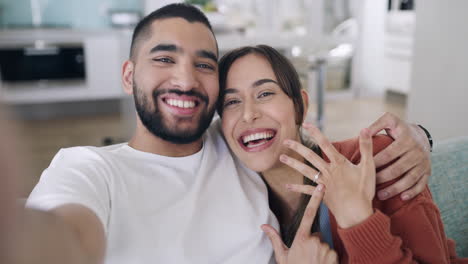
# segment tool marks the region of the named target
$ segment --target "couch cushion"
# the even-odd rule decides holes
[[[468,136],[445,140],[435,144],[431,159],[432,161],[432,173],[429,184],[434,199],[440,209],[445,230],[447,237],[454,239],[456,241],[457,253],[460,257],[468,257],[468,189]]]

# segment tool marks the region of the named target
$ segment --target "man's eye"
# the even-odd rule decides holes
[[[258,97],[258,98],[262,98],[272,95],[274,95],[274,93],[272,92],[263,92],[259,94]]]
[[[153,61],[165,63],[174,63],[174,61],[169,58],[165,57],[161,58],[157,58],[153,59]]]
[[[204,69],[214,70],[214,67],[212,65],[204,63],[201,63],[196,65],[198,66],[196,67]]]

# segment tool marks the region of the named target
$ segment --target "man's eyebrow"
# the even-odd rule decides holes
[[[197,56],[210,59],[214,61],[216,64],[218,60],[216,55],[212,52],[207,50],[200,50],[196,52]]]
[[[181,51],[182,49],[173,44],[158,44],[150,50],[150,53],[154,53],[160,51],[168,51],[172,52]]]
[[[265,79],[261,79],[254,82],[252,86],[255,87],[257,87],[265,83],[273,82],[274,83],[278,85],[279,84],[275,81],[271,79],[263,78]]]

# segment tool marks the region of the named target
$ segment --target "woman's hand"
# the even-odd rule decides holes
[[[327,162],[314,152],[308,148],[297,142],[290,140],[284,141],[287,146],[301,155],[318,169],[320,172],[318,179],[315,179],[318,172],[312,168],[297,160],[285,155],[280,156],[280,160],[312,180],[325,185],[326,189],[324,200],[328,207],[334,215],[340,228],[349,228],[362,222],[373,214],[372,201],[375,194],[376,176],[372,150],[372,141],[368,129],[363,129],[360,134],[359,141],[361,156],[360,164],[354,165],[337,151],[334,147],[318,129],[309,124],[304,124],[304,128],[308,130],[330,162]],[[290,189],[302,192],[301,185],[290,185]]]
[[[318,264],[327,263],[338,263],[338,258],[336,252],[330,248],[328,244],[320,242],[320,237],[318,233],[311,234],[311,228],[319,206],[324,194],[324,185],[318,185],[317,188],[310,186],[309,187],[314,189],[309,202],[305,210],[304,215],[290,249],[283,242],[278,232],[271,225],[263,225],[262,228],[269,238],[273,246],[276,262],[279,264],[298,264],[302,263],[307,264],[314,263]],[[308,188],[308,194],[312,191]]]

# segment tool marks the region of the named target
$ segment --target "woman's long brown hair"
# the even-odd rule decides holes
[[[223,109],[223,103],[225,94],[227,77],[230,68],[236,60],[249,54],[256,54],[264,57],[269,62],[281,88],[285,93],[293,102],[296,114],[295,119],[298,126],[298,130],[303,121],[305,108],[301,92],[301,85],[299,77],[294,67],[288,59],[272,47],[265,45],[258,45],[256,46],[248,46],[239,48],[231,51],[226,54],[220,59],[219,66],[220,94],[217,110],[219,115],[222,117]],[[300,203],[290,223],[280,223],[280,232],[284,242],[289,247],[291,246],[299,226],[304,214],[305,209],[310,199],[310,195],[302,194]],[[277,198],[273,193],[271,188],[267,185],[269,196],[269,206],[278,219],[281,219],[281,212]],[[310,140],[301,136],[302,143],[310,148],[321,156],[320,148]],[[318,222],[319,216],[319,212],[317,212],[311,231],[316,232],[320,231]],[[312,185],[316,185],[314,182],[306,177],[304,177],[304,184]],[[306,164],[317,170],[314,166],[306,161]]]

